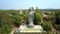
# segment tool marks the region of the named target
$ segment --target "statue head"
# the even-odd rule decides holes
[[[32,7],[28,9],[30,10],[28,11],[34,11],[34,8]]]

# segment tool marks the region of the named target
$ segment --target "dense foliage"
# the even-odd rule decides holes
[[[0,34],[9,34],[11,31],[14,24],[16,26],[18,25],[18,26],[21,25],[23,19],[24,20],[24,22],[27,22],[28,21],[28,13],[27,10],[24,11],[23,9],[23,14],[22,15],[20,15],[19,10],[0,10]],[[36,24],[36,25],[41,25],[42,24],[44,30],[46,30],[46,31],[50,31],[51,28],[51,26],[55,27],[55,25],[56,25],[57,29],[60,29],[58,28],[59,26],[57,25],[58,24],[60,25],[60,10],[55,10],[53,11],[53,10],[44,10],[42,11],[42,10],[36,10],[36,12],[34,13],[34,24]],[[47,15],[48,15],[47,21],[46,22],[43,22],[43,23],[40,21],[44,19],[42,18],[42,12],[46,11]],[[54,24],[56,24],[54,25]],[[57,27],[58,26],[58,27]]]
[[[35,12],[34,17],[34,24],[37,24],[35,25],[40,24],[42,23],[40,23],[42,19],[42,14],[39,13],[41,12]]]

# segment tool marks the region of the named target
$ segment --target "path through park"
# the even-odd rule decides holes
[[[14,34],[15,30],[16,32],[17,27],[13,27],[13,28],[10,34]]]

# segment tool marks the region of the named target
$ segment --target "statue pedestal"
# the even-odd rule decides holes
[[[43,33],[44,32],[42,27],[39,25],[34,25],[34,27],[32,28],[27,27],[27,25],[21,25],[17,31],[16,29],[16,33]]]

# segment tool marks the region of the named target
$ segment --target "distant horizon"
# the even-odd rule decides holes
[[[0,10],[19,10],[19,9],[27,9],[27,8],[19,8],[19,9],[2,9],[0,8]],[[38,9],[60,9],[60,8],[38,8]],[[36,9],[36,8],[33,8]],[[29,8],[28,9],[29,9]]]
[[[60,0],[0,0],[0,9],[4,10],[8,10],[15,9],[13,10],[25,9],[29,9],[30,7],[34,7],[34,9],[37,5],[39,9],[60,9]]]
[[[0,9],[1,10],[21,10],[19,9]],[[50,8],[46,9],[42,9],[45,10],[53,10],[51,9],[53,8],[48,9]],[[52,9],[54,10],[58,10],[60,9]],[[29,10],[27,9],[21,9],[24,10]]]

